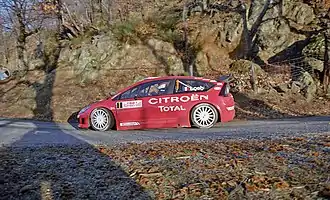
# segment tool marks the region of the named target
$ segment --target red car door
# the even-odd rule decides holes
[[[138,99],[141,99],[144,105],[144,127],[147,128],[157,128],[170,127],[172,126],[168,123],[176,116],[172,115],[169,115],[160,111],[159,104],[157,103],[149,103],[156,100],[161,99],[167,99],[173,92],[174,82],[172,79],[160,80],[151,82],[147,85],[145,87],[141,87],[140,90],[140,96],[142,96]]]
[[[116,116],[117,126],[121,129],[130,129],[141,128],[143,123],[144,114],[143,109],[143,101],[139,99],[139,100],[134,98],[138,92],[139,86],[137,86],[124,92],[120,95],[119,100],[117,100],[115,105],[116,109]]]
[[[145,109],[147,114],[146,122],[147,122],[149,128],[158,128],[171,127],[175,127],[179,124],[178,123],[177,121],[180,108],[175,101],[171,103],[171,99],[172,99],[174,95],[172,94],[168,94],[170,95],[166,95],[150,97],[145,98],[144,100],[146,107]]]
[[[157,128],[162,127],[166,124],[166,120],[161,119],[156,106],[153,106],[147,102],[153,97],[159,97],[167,94],[173,91],[172,84],[173,80],[169,79],[167,80],[160,80],[144,83],[121,94],[119,99],[116,103],[116,107],[117,121],[118,125],[124,129],[149,128]]]
[[[119,100],[116,102],[116,106],[117,122],[120,127],[131,128],[141,128],[143,123],[144,114],[143,109],[143,101],[141,100],[129,99],[125,99],[123,100]]]

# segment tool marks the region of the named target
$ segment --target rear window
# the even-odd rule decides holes
[[[180,93],[197,92],[203,92],[207,91],[215,85],[214,83],[202,81],[203,80],[186,80],[178,79],[180,80],[176,80],[175,87],[175,93]]]

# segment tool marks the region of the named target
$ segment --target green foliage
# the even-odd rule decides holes
[[[94,29],[91,28],[91,29],[86,30],[84,33],[84,34],[78,36],[72,39],[71,40],[71,44],[74,46],[80,45],[80,44],[91,41],[92,37],[98,34],[98,31]]]
[[[139,40],[142,40],[152,36],[160,39],[165,41],[173,43],[179,39],[180,35],[176,30],[176,27],[180,19],[180,14],[170,11],[159,14],[157,12],[143,21],[141,20],[129,20],[118,23],[112,26],[112,31],[117,39],[122,42],[135,43]]]
[[[181,34],[180,34],[176,31],[166,30],[168,31],[158,30],[157,32],[157,36],[164,41],[172,43],[174,43],[182,38]]]
[[[184,71],[183,76],[190,76],[189,72],[185,72]]]
[[[151,23],[155,24],[156,28],[156,36],[157,36],[161,39],[167,42],[174,43],[181,38],[181,36],[176,29],[178,27],[176,27],[180,20],[180,16],[179,13],[175,13],[175,12],[170,11],[168,12],[160,15],[156,15],[149,19]]]
[[[174,30],[180,19],[180,16],[175,13],[169,13],[164,16],[156,17],[154,18],[154,22],[156,23],[160,30]]]
[[[112,31],[117,40],[125,43],[127,42],[132,43],[130,42],[135,42],[137,38],[136,28],[138,23],[133,21],[125,21],[116,24],[112,27]]]
[[[47,35],[44,47],[44,61],[45,65],[43,70],[47,70],[53,68],[57,65],[57,59],[59,58],[55,57],[58,55],[59,47],[59,42],[57,38],[59,36],[55,33],[52,33],[48,32]]]

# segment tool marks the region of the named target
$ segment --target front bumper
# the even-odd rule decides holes
[[[89,124],[89,118],[87,114],[82,114],[77,116],[78,122],[79,123],[78,126],[80,128],[88,129],[90,125]]]

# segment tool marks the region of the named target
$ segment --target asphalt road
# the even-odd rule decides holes
[[[60,124],[49,122],[44,122],[24,120],[0,119],[0,146],[14,146],[27,147],[31,146],[60,145],[100,144],[109,145],[115,145],[130,142],[138,143],[155,141],[174,140],[178,140],[182,141],[191,140],[224,139],[275,139],[283,137],[297,136],[309,134],[330,134],[330,116],[323,117],[314,117],[289,119],[271,120],[241,121],[237,121],[223,124],[219,124],[213,128],[205,130],[190,128],[183,128],[148,130],[124,131],[117,131],[99,132],[88,130],[79,130],[74,127],[77,125],[65,124]]]

